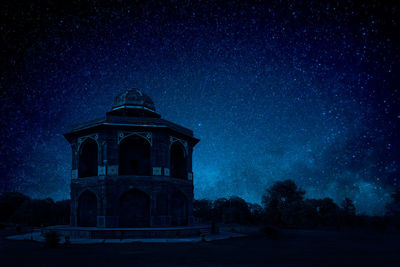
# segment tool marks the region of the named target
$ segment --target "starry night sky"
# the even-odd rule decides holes
[[[33,197],[61,199],[69,198],[69,185],[71,162],[71,148],[62,135],[74,124],[101,117],[110,109],[115,94],[132,87],[139,87],[154,100],[157,110],[166,119],[191,129],[200,140],[193,155],[195,198],[214,198],[237,195],[251,202],[260,202],[265,188],[277,180],[292,179],[307,192],[306,197],[313,198],[331,197],[339,204],[345,196],[354,199],[358,212],[383,215],[385,204],[390,198],[390,192],[400,184],[400,77],[399,6],[382,3],[387,1],[369,1],[365,4],[348,1],[315,1],[308,3],[289,1],[233,1],[229,4],[219,1],[163,1],[159,3],[115,1],[112,5],[102,1],[40,1],[14,2],[0,5],[1,24],[0,115],[0,191],[20,191]]]

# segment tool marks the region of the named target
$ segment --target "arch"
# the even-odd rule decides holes
[[[150,225],[150,197],[145,193],[139,190],[135,189],[131,189],[122,194],[120,198],[119,213],[119,227],[145,227]]]
[[[162,193],[161,193],[157,195],[156,204],[157,217],[158,216],[167,216],[168,214],[168,197],[166,194]]]
[[[188,223],[188,201],[186,197],[182,192],[179,191],[174,193],[171,197],[171,209],[172,221],[171,221],[173,225],[187,225]]]
[[[77,211],[78,226],[91,227],[95,227],[97,224],[97,199],[96,195],[92,192],[88,190],[86,190],[79,196],[78,201],[78,213]]]
[[[120,146],[119,171],[119,175],[151,175],[150,168],[150,145],[148,141],[144,138],[140,136],[136,135],[132,135],[125,138],[121,141]]]
[[[87,138],[81,145],[79,149],[78,177],[80,178],[89,177],[98,175],[98,145],[96,141],[91,138]]]
[[[173,177],[183,179],[187,179],[187,162],[185,154],[185,150],[183,146],[180,141],[176,141],[171,145],[170,152],[170,176]]]

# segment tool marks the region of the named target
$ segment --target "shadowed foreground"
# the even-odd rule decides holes
[[[261,234],[253,234],[248,237],[205,243],[165,244],[146,244],[142,243],[122,244],[75,245],[53,249],[46,248],[44,244],[27,241],[13,241],[5,239],[6,235],[13,234],[9,231],[1,230],[0,252],[1,266],[132,266],[153,265],[157,266],[174,265],[194,266],[201,265],[263,265],[286,266],[400,266],[400,234],[387,234],[352,232],[314,231],[285,231],[278,240],[272,240]]]

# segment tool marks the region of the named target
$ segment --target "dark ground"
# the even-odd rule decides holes
[[[5,239],[5,236],[15,234],[14,230],[0,230],[0,266],[4,267],[13,266],[66,266],[70,267],[87,266],[165,266],[170,265],[189,266],[254,265],[293,266],[400,266],[400,234],[390,234],[355,231],[305,231],[297,230],[285,231],[278,240],[272,240],[261,234],[251,234],[250,237],[202,243],[170,244],[146,244],[142,243],[128,244],[73,245],[54,249],[45,248],[44,244],[27,241],[13,241]]]

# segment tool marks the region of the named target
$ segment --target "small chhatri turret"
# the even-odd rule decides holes
[[[133,88],[119,94],[114,98],[114,102],[111,110],[108,114],[127,116],[134,116],[155,117],[160,117],[160,115],[156,113],[156,109],[154,103],[150,97],[142,92],[139,88]]]

